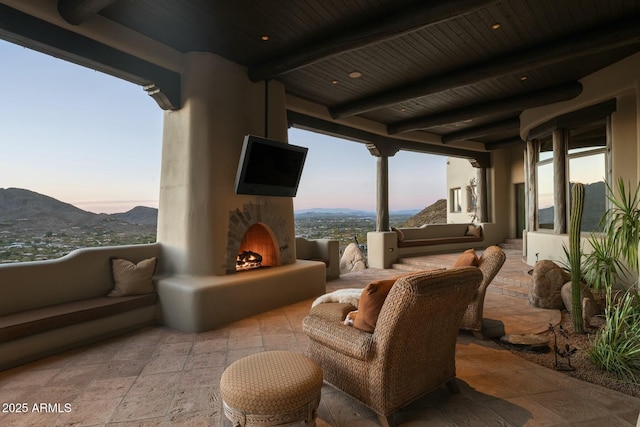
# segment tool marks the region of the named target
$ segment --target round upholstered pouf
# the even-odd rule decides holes
[[[268,351],[247,356],[231,364],[223,373],[220,384],[220,389],[225,416],[237,426],[271,426],[284,425],[304,421],[307,426],[315,426],[316,411],[320,401],[323,377],[321,368],[313,361],[301,354],[287,351]]]

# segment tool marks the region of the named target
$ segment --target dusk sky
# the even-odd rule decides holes
[[[0,89],[2,96],[0,107],[0,188],[23,188],[47,195],[89,211],[110,213],[126,211],[138,205],[158,207],[163,112],[141,87],[105,74],[0,40]],[[376,160],[362,144],[290,128],[288,142],[310,148],[297,196],[294,200],[294,209],[325,208],[344,208],[374,210],[376,201]],[[421,209],[446,196],[446,157],[406,152],[400,152],[389,160],[390,178],[390,210]]]

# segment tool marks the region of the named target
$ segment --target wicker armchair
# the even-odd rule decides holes
[[[483,253],[479,260],[479,268],[482,272],[483,278],[481,283],[476,293],[466,309],[462,322],[461,329],[470,330],[478,339],[484,339],[482,332],[484,302],[487,288],[499,271],[504,263],[506,258],[504,251],[498,246],[489,246]]]
[[[350,304],[326,303],[317,305],[303,321],[303,329],[309,338],[308,356],[320,364],[326,382],[352,396],[375,411],[383,427],[392,425],[389,415],[424,394],[444,384],[454,393],[458,391],[455,381],[455,352],[457,335],[464,311],[478,288],[482,277],[480,270],[474,267],[461,267],[448,270],[437,270],[399,278],[393,286],[382,307],[374,332],[370,333],[342,324],[342,318],[353,308]]]

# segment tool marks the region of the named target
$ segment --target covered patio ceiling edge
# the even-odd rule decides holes
[[[476,167],[487,168],[491,166],[491,157],[489,152],[483,151],[476,151],[423,142],[411,141],[382,135],[348,126],[344,124],[333,122],[294,111],[288,110],[287,114],[289,126],[318,131],[364,144],[374,144],[386,152],[394,152],[400,150],[418,152],[428,154],[441,155],[471,159],[473,160],[472,164]]]

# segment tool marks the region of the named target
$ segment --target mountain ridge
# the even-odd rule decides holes
[[[110,214],[101,213],[99,214],[83,210],[71,204],[59,200],[49,196],[25,189],[9,187],[11,188],[0,188],[0,223],[19,222],[35,226],[40,224],[48,228],[65,228],[77,226],[94,226],[111,222],[124,222],[134,225],[152,225],[157,226],[158,209],[141,206],[137,206],[126,212]]]

